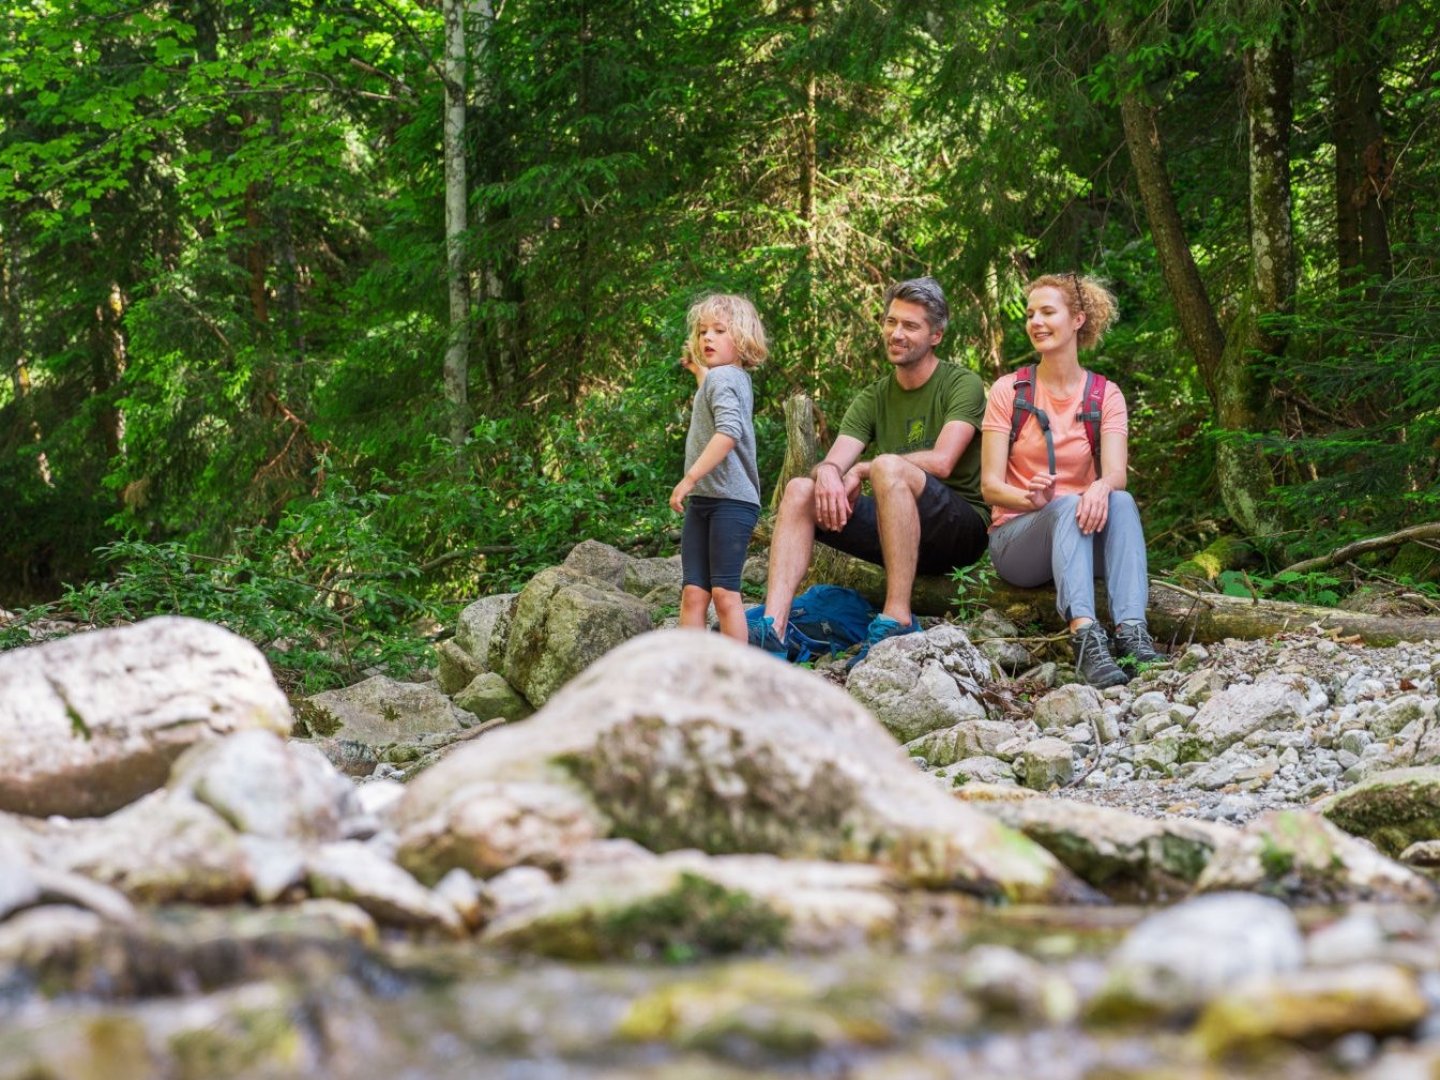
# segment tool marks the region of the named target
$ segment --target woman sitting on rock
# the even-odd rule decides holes
[[[1095,346],[1116,315],[1115,297],[1097,280],[1072,274],[1041,276],[1027,285],[1026,330],[1040,360],[999,379],[991,389],[982,426],[981,490],[992,509],[990,556],[1001,579],[1025,588],[1054,581],[1059,613],[1068,621],[1077,672],[1088,684],[1104,688],[1129,681],[1114,657],[1141,662],[1160,660],[1146,626],[1148,579],[1144,536],[1136,504],[1127,492],[1128,416],[1124,397],[1115,385],[1081,367],[1077,350]],[[1115,629],[1115,656],[1096,616],[1094,578],[1104,576]]]

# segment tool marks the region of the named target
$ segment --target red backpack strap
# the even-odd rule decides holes
[[[1101,425],[1103,410],[1103,401],[1108,381],[1103,375],[1087,371],[1080,410],[1076,415],[1076,419],[1082,423],[1090,446],[1097,478],[1101,476]]]
[[[1026,365],[1017,370],[1015,379],[1010,438],[1010,446],[1014,444],[1027,420],[1033,414],[1041,428],[1045,441],[1049,470],[1052,474],[1056,472],[1056,463],[1053,438],[1050,428],[1049,418],[1043,410],[1036,406],[1034,393],[1035,365]]]
[[[1026,422],[1035,410],[1034,401],[1034,365],[1024,365],[1016,371],[1013,388],[1014,393],[1009,443],[1013,446]]]

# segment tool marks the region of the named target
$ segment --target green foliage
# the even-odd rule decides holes
[[[963,622],[976,617],[983,606],[982,599],[998,578],[987,552],[980,560],[972,565],[954,568],[950,573],[951,580],[955,585],[955,593],[951,605],[957,619]]]
[[[1238,570],[1225,570],[1218,575],[1216,585],[1224,595],[1287,601],[1329,607],[1334,607],[1349,590],[1349,584],[1328,573],[1283,571],[1270,577]]]

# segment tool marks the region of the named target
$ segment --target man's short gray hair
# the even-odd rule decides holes
[[[947,327],[949,316],[949,307],[939,282],[933,277],[925,276],[892,284],[885,292],[885,309],[888,313],[891,302],[896,299],[919,304],[924,308],[932,329],[942,331]]]

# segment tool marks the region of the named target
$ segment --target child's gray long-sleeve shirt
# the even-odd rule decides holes
[[[761,505],[753,423],[753,392],[749,374],[738,365],[724,365],[708,371],[695,396],[686,444],[685,467],[687,472],[699,457],[715,433],[721,433],[735,439],[735,446],[713,470],[697,482],[692,494],[701,496],[730,499],[756,505]]]

